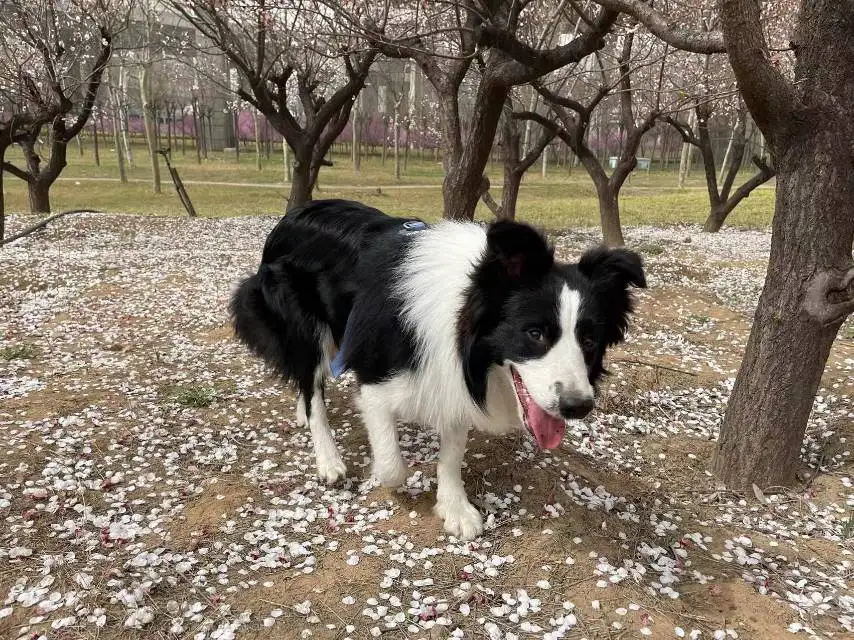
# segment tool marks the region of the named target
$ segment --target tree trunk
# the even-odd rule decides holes
[[[625,245],[621,227],[618,193],[608,184],[597,185],[597,191],[600,214],[600,218],[604,244],[610,247],[620,247]]]
[[[360,99],[361,95],[359,95],[354,102],[352,113],[352,158],[354,171],[359,173],[361,168],[361,154],[360,125],[361,127],[360,116],[361,112],[360,105]]]
[[[256,167],[258,171],[261,171],[263,167],[262,160],[262,143],[261,138],[260,113],[256,110],[254,110],[253,115],[254,129],[256,149]]]
[[[510,220],[515,220],[519,193],[522,179],[524,173],[517,171],[505,171],[500,214],[499,219]]]
[[[113,118],[112,116],[114,142],[116,149],[118,170],[121,183],[126,184],[128,181],[125,165],[125,159],[122,147],[121,127],[120,118],[120,109],[118,108],[113,95]]]
[[[283,157],[284,181],[287,183],[291,182],[292,178],[292,173],[289,150],[290,148],[286,140],[283,136],[282,143],[283,153]]]
[[[690,163],[692,151],[692,145],[686,142],[682,145],[678,178],[678,186],[680,189],[684,187],[684,184],[690,170]],[[692,131],[694,130],[695,115],[694,111],[691,111],[688,121],[688,129]]]
[[[854,174],[851,170],[850,115],[854,110],[854,93],[850,92],[854,55],[849,38],[854,25],[854,6],[835,0],[817,0],[802,3],[799,21],[795,84],[751,86],[744,97],[756,121],[768,138],[778,176],[769,265],[744,357],[728,403],[714,459],[714,471],[728,487],[748,491],[754,483],[761,488],[791,485],[796,480],[803,437],[831,346],[844,319],[854,310],[854,266],[851,254],[854,231]],[[722,23],[736,53],[729,52],[740,84],[755,70],[752,48],[739,46],[744,14],[729,6]]]
[[[399,136],[400,132],[399,115],[399,101],[395,108],[393,120],[393,145],[394,167],[394,176],[396,181],[401,180],[401,162],[399,150]]]
[[[703,226],[703,232],[716,233],[721,229],[728,215],[729,211],[725,210],[724,206],[719,204],[710,206],[710,212]]]
[[[95,162],[97,167],[100,167],[99,138],[98,140],[98,123],[97,118],[93,118],[93,146],[94,156]]]
[[[5,160],[5,154],[7,146],[4,144],[0,143],[0,241],[1,243],[5,236],[5,203],[4,180],[4,170],[3,168]]]
[[[148,144],[150,160],[152,172],[152,191],[156,194],[161,194],[161,182],[159,162],[159,157],[157,151],[157,144],[153,121],[154,115],[154,107],[151,101],[151,72],[150,65],[142,64],[139,80],[144,126],[146,138]]]
[[[28,181],[28,193],[31,213],[42,213],[49,214],[51,211],[50,196],[50,183],[45,181],[36,179]]]
[[[287,205],[287,210],[291,210],[308,202],[312,199],[312,194],[314,186],[311,165],[312,147],[295,149],[295,159],[292,172],[291,189]]]
[[[388,121],[387,117],[383,116],[383,141],[381,153],[381,165],[384,166],[386,161],[388,144]]]
[[[201,150],[201,134],[199,125],[200,121],[198,110],[199,107],[198,100],[194,98],[192,102],[193,134],[194,132],[196,150],[197,164],[201,164],[202,155]]]

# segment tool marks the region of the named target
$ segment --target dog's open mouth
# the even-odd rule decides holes
[[[538,406],[529,393],[517,371],[511,365],[510,369],[517,397],[521,406],[523,422],[528,429],[533,435],[540,447],[546,449],[553,449],[559,446],[563,438],[566,428],[565,420],[553,416]]]

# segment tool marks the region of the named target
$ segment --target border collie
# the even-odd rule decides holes
[[[584,418],[594,406],[594,384],[605,372],[602,359],[607,347],[622,342],[633,307],[630,286],[646,287],[641,259],[630,250],[595,248],[584,254],[577,265],[557,262],[545,237],[526,224],[500,220],[486,227],[473,223],[443,222],[429,226],[418,220],[391,217],[362,204],[340,200],[315,201],[288,213],[268,236],[258,272],[242,282],[233,294],[230,309],[237,337],[298,390],[297,423],[310,427],[319,478],[333,484],[347,473],[327,420],[323,384],[328,375],[351,369],[360,385],[358,404],[368,433],[373,456],[373,475],[383,486],[400,486],[410,474],[398,444],[397,420],[437,428],[440,438],[436,511],[448,534],[467,540],[482,534],[482,517],[467,499],[461,472],[470,427],[497,435],[526,427],[543,449],[560,445],[567,420]]]

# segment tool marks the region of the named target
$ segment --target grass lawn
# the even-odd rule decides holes
[[[101,167],[95,165],[90,145],[81,157],[74,146],[69,151],[69,165],[51,191],[53,210],[90,207],[97,210],[166,215],[184,214],[164,165],[162,169],[162,194],[153,194],[149,183],[151,172],[144,146],[134,147],[135,166],[128,169],[129,184],[117,183],[118,171],[113,150],[101,149]],[[203,216],[281,214],[289,190],[284,182],[281,153],[263,161],[263,170],[257,170],[253,154],[243,152],[239,163],[215,154],[197,164],[195,153],[189,149],[185,157],[179,153],[173,158],[197,211]],[[356,173],[348,156],[335,156],[335,166],[323,169],[315,198],[340,197],[356,199],[393,214],[417,215],[431,221],[442,215],[441,166],[431,159],[412,158],[400,181],[394,180],[391,158],[383,165],[378,157],[364,158],[360,173]],[[623,188],[621,200],[623,225],[702,223],[707,215],[708,202],[701,170],[695,169],[683,190],[677,188],[675,171],[637,172]],[[531,171],[523,184],[518,209],[519,218],[549,229],[598,225],[598,206],[592,183],[580,167],[570,172],[555,165],[544,179],[538,170]],[[773,210],[774,189],[760,188],[730,215],[730,225],[748,228],[768,226]],[[7,174],[5,182],[7,212],[28,211],[26,188],[21,181]],[[500,182],[503,168],[497,163],[487,168],[493,183]],[[483,204],[478,208],[478,218],[486,220],[493,216]],[[8,159],[16,163],[20,158],[10,151]],[[500,198],[500,187],[493,188],[496,198]]]

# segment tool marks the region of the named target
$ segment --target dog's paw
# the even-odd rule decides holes
[[[307,426],[307,419],[305,411],[300,407],[298,406],[295,417],[295,423],[297,427],[302,428]]]
[[[481,535],[483,531],[483,519],[478,511],[464,496],[462,498],[440,499],[436,502],[435,511],[436,515],[444,520],[444,532],[462,540],[471,540]]]
[[[372,474],[375,479],[384,487],[389,488],[394,488],[399,487],[404,484],[410,474],[409,469],[403,459],[399,458],[394,464],[387,466],[374,463]]]
[[[316,460],[318,477],[327,484],[331,485],[336,483],[346,476],[346,466],[341,458],[337,455],[317,455]]]

